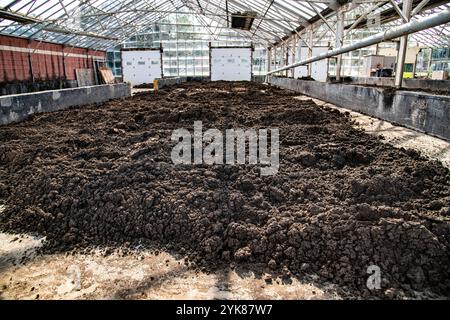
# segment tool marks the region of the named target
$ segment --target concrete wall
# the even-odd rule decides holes
[[[188,76],[186,77],[170,77],[157,79],[159,84],[159,88],[166,86],[174,85],[175,84],[185,82],[192,82],[197,81],[202,82],[200,81],[208,82],[212,79],[208,76]],[[265,82],[266,76],[264,75],[253,75],[251,81],[255,82],[259,82],[261,83]]]
[[[257,82],[261,83],[265,82],[266,76],[264,75],[254,75],[252,76],[252,80],[253,82]]]
[[[210,81],[210,77],[208,76],[187,76],[187,82],[199,81],[201,82],[205,81],[203,82],[208,82]]]
[[[65,109],[69,107],[85,105],[94,103],[98,103],[117,98],[128,97],[131,95],[131,90],[128,84],[122,83],[121,84],[105,85],[101,85],[67,89],[43,91],[42,92],[0,96],[0,125],[23,121],[30,115],[36,113],[56,111]]]
[[[182,82],[187,82],[187,77],[172,77],[168,78],[160,78],[156,79],[159,87],[154,89],[160,89],[164,87],[171,86],[177,84],[184,83]]]
[[[442,80],[420,79],[403,79],[403,88],[407,89],[411,89],[432,90],[444,92],[450,92],[450,80]],[[382,77],[352,77],[346,82],[351,84],[360,85],[383,86],[394,87],[394,78]]]
[[[55,80],[24,81],[17,81],[5,83],[0,83],[0,96],[5,95],[10,95],[35,92],[50,90],[58,90],[66,88],[74,88],[79,86],[77,80],[53,79]]]
[[[381,88],[342,84],[324,83],[313,81],[298,80],[289,78],[269,77],[269,83],[279,87],[299,92],[306,95],[346,108],[411,128],[420,131],[435,135],[445,139],[450,140],[450,96],[436,95],[419,92],[405,91]]]

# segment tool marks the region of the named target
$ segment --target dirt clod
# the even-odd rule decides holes
[[[278,272],[285,276],[309,273],[318,275],[320,279],[346,287],[363,296],[377,294],[381,297],[396,297],[402,292],[412,296],[415,290],[429,290],[433,293],[450,296],[450,274],[449,171],[439,163],[428,160],[409,150],[397,149],[353,127],[348,117],[336,111],[319,107],[310,100],[302,101],[293,98],[294,93],[254,83],[190,83],[103,104],[32,116],[27,122],[0,127],[0,203],[6,203],[6,208],[0,215],[0,229],[6,231],[36,233],[47,236],[44,249],[48,252],[79,250],[95,246],[110,248],[138,245],[173,251],[187,257],[185,264],[207,270],[225,266],[232,268],[244,264],[258,272]],[[280,128],[280,170],[275,176],[261,176],[255,165],[173,165],[170,156],[172,148],[171,134],[173,130],[183,128],[193,131],[193,121],[202,120],[204,129],[215,128],[223,131],[230,128]],[[382,289],[377,291],[367,289],[368,267],[373,265],[380,267]]]

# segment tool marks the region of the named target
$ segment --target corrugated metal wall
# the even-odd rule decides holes
[[[74,47],[64,47],[63,45],[7,36],[0,35],[0,83],[16,82],[37,80],[41,81],[59,79],[72,80],[76,80],[75,70],[82,68],[92,68],[94,58],[105,58],[106,52]]]

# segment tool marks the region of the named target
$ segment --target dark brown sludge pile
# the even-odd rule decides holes
[[[142,94],[126,100],[36,116],[23,123],[0,127],[0,197],[6,204],[6,210],[0,214],[0,228],[7,231],[36,232],[47,237],[46,248],[49,252],[103,245],[118,245],[150,242],[188,256],[196,265],[210,269],[233,263],[260,270],[289,271],[294,275],[316,273],[323,279],[366,294],[367,268],[371,265],[380,266],[382,279],[382,291],[411,293],[430,289],[435,293],[450,296],[450,210],[449,171],[438,163],[426,160],[410,150],[396,149],[352,127],[349,118],[336,111],[317,107],[313,102],[294,99],[293,93],[262,85],[238,83],[204,83],[182,85],[153,93]],[[259,166],[195,165],[173,165],[170,156],[173,144],[170,139],[173,129],[186,128],[191,131],[195,120],[203,120],[203,128],[280,128],[280,170],[276,176],[261,176]]]

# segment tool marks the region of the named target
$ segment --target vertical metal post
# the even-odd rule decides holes
[[[395,84],[396,88],[400,88],[402,86],[403,74],[403,70],[405,61],[408,42],[408,35],[403,35],[400,39],[397,56],[397,61],[395,77]],[[402,12],[407,20],[409,21],[411,16],[412,4],[412,0],[404,0],[403,3]]]
[[[308,36],[309,34],[309,41],[308,54],[308,58],[311,58],[313,54],[312,50],[313,46],[313,26],[311,25],[309,29]],[[308,71],[307,75],[310,76],[312,75],[312,65],[310,62],[308,65]]]
[[[417,58],[420,51],[419,49],[419,52],[415,55],[415,59],[413,67],[413,78],[416,78],[416,74]]]
[[[360,76],[360,72],[361,66],[360,61],[362,61],[362,50],[359,50],[358,57],[358,63],[357,76]],[[377,50],[376,50],[378,53],[378,43],[377,46]]]
[[[286,43],[285,56],[285,64],[286,66],[290,64],[289,62],[290,50],[291,45],[290,42],[291,42],[289,38]],[[286,70],[285,75],[287,78],[289,74],[289,70]]]
[[[160,67],[161,71],[161,78],[164,78],[164,74],[163,61],[163,45],[161,41],[159,46],[160,56],[160,63],[161,69]],[[195,67],[194,65],[194,69],[195,70]],[[196,72],[194,71],[194,73]]]
[[[344,21],[344,17],[345,13],[342,9],[337,12],[336,37],[335,46],[335,49],[338,49],[342,47],[343,43]],[[340,81],[341,79],[342,54],[337,56],[336,69],[336,81]]]
[[[30,80],[31,80],[33,84],[35,81],[33,69],[32,56],[31,49],[31,45],[32,41],[30,38],[28,41],[28,59],[30,75]],[[7,80],[6,78],[5,80]]]
[[[211,82],[212,80],[212,71],[211,73],[212,67],[212,51],[211,53],[212,49],[212,47],[211,40],[208,44],[209,50],[209,78]],[[178,47],[177,49],[177,60],[178,58]],[[177,42],[178,44],[178,41]],[[179,75],[179,72],[178,73]]]
[[[273,47],[274,57],[274,67],[275,69],[279,68],[277,66],[277,60],[278,62],[277,57],[277,47],[275,46]]]
[[[296,56],[297,40],[298,36],[297,35],[293,35],[292,42],[293,42],[292,55],[292,59],[291,63],[295,63],[296,61]],[[289,71],[291,71],[291,77],[294,78],[295,76],[295,68],[293,68]]]
[[[253,65],[254,49],[253,43],[251,41],[250,46],[250,50],[251,54],[250,61],[251,77],[251,81],[255,80],[254,79]],[[194,70],[195,68],[195,61],[194,63]]]
[[[62,45],[62,61],[63,71],[63,75],[64,81],[67,81],[66,66],[66,62],[65,58],[66,58],[65,50],[66,46],[64,45]]]

